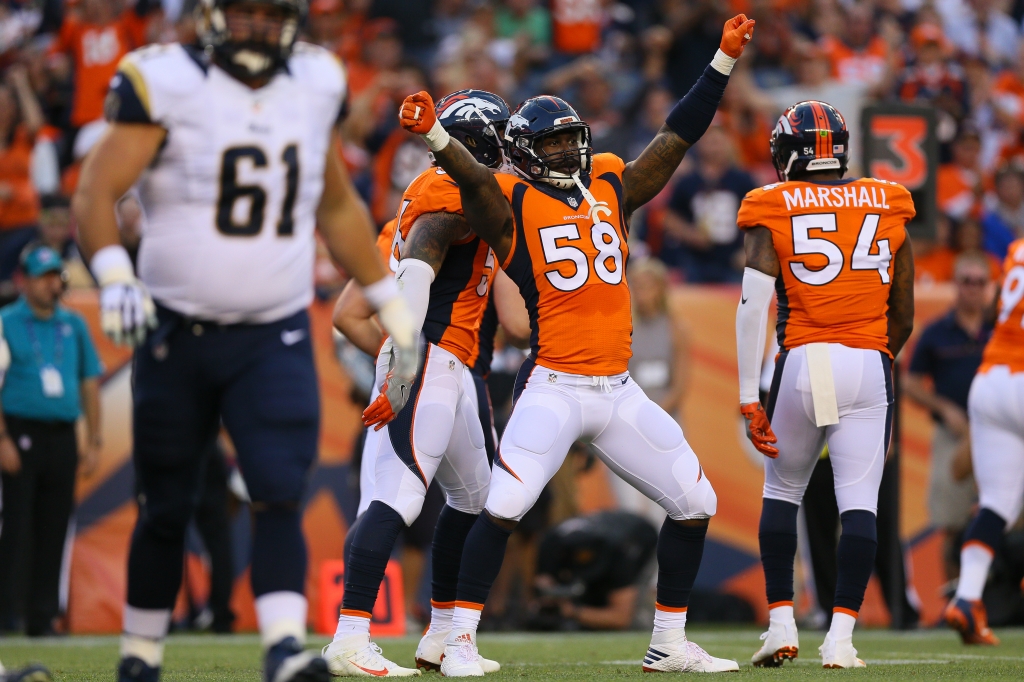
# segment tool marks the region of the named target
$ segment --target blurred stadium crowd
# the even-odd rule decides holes
[[[734,73],[715,126],[680,170],[677,181],[633,220],[634,253],[648,252],[666,262],[676,280],[695,282],[738,281],[742,265],[735,219],[740,199],[749,188],[774,180],[766,140],[780,111],[797,100],[814,97],[832,103],[845,113],[852,135],[854,174],[859,174],[860,111],[866,103],[893,101],[924,103],[938,110],[942,166],[937,180],[941,218],[936,244],[916,244],[920,279],[949,281],[956,253],[983,249],[996,269],[1008,242],[1024,233],[1024,54],[1021,37],[1024,0],[421,0],[311,0],[307,38],[336,52],[347,64],[350,82],[349,114],[343,125],[344,156],[379,225],[392,217],[404,187],[429,163],[424,145],[399,129],[394,111],[405,95],[427,87],[436,95],[469,86],[501,93],[512,105],[541,91],[561,95],[575,105],[592,127],[595,149],[634,158],[659,128],[674,101],[687,91],[715,52],[723,20],[740,10],[757,19],[758,40]],[[74,189],[79,162],[102,132],[104,92],[121,56],[144,43],[194,39],[191,0],[0,0],[0,281],[11,280],[21,247],[37,236],[74,256],[66,198]],[[131,197],[122,208],[125,232],[136,240],[141,216]],[[327,263],[321,274],[327,286],[336,275]]]

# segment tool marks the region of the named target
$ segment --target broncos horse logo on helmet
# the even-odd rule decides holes
[[[506,152],[517,173],[527,179],[542,181],[561,189],[571,189],[574,184],[573,175],[587,176],[590,172],[593,154],[590,128],[570,105],[560,98],[551,96],[540,96],[526,100],[517,107],[510,117],[504,139],[509,143]],[[576,130],[578,134],[575,147],[558,153],[541,155],[537,153],[537,143],[548,136]],[[568,161],[578,169],[575,173],[567,173],[550,167],[553,162],[557,164]]]
[[[510,115],[507,103],[500,96],[483,90],[465,89],[450,93],[435,104],[435,114],[442,127],[452,136],[459,140],[479,163],[493,169],[499,168],[505,162],[502,153],[503,146],[501,138]]]
[[[197,30],[201,43],[218,57],[218,64],[232,75],[242,79],[265,77],[283,67],[291,55],[302,24],[305,20],[308,10],[308,0],[199,0],[196,8]],[[224,11],[235,5],[262,5],[283,10],[284,16],[277,37],[264,28],[264,35],[233,36]]]
[[[811,100],[800,102],[787,109],[779,119],[770,139],[771,157],[780,181],[793,180],[806,173],[825,170],[838,170],[841,178],[845,173],[849,162],[849,135],[844,118],[836,108],[824,102]]]

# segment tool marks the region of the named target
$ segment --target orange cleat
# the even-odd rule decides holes
[[[994,646],[1000,643],[999,639],[993,634],[987,624],[987,615],[984,605],[981,601],[970,601],[963,599],[955,599],[947,605],[944,614],[944,619],[948,625],[959,632],[964,644],[973,644]]]

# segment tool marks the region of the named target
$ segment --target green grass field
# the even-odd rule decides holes
[[[995,648],[965,648],[951,631],[937,630],[901,633],[878,630],[858,631],[854,642],[869,669],[850,671],[825,671],[814,657],[824,634],[806,629],[801,636],[805,656],[779,670],[753,669],[748,659],[757,646],[760,630],[691,626],[689,636],[716,656],[736,658],[742,664],[739,675],[749,678],[792,679],[831,679],[848,675],[867,680],[1024,680],[1024,629],[997,631],[1004,644]],[[502,671],[490,677],[501,679],[523,678],[572,682],[577,680],[638,678],[641,674],[639,661],[650,639],[646,633],[616,634],[483,634],[479,643],[484,654],[503,663]],[[164,682],[206,681],[229,682],[258,682],[260,678],[258,638],[248,635],[230,636],[177,636],[169,641],[163,678]],[[57,681],[112,682],[118,644],[115,637],[72,637],[39,641],[16,638],[0,639],[0,658],[9,668],[37,660],[51,667]],[[417,638],[379,640],[386,654],[400,664],[411,665]],[[328,640],[313,637],[309,645],[322,646]]]

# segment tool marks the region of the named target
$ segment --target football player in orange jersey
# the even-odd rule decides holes
[[[849,158],[849,136],[843,116],[826,102],[808,101],[791,106],[781,117],[771,137],[771,152],[780,182],[750,191],[741,204],[737,225],[745,231],[746,266],[736,320],[741,412],[749,420],[751,440],[767,458],[759,536],[771,624],[752,660],[755,666],[777,666],[797,656],[799,644],[793,613],[793,570],[797,541],[797,511],[824,444],[829,447],[842,526],[838,551],[839,567],[831,627],[820,650],[824,667],[864,667],[852,645],[852,632],[874,564],[878,489],[890,438],[893,400],[891,367],[913,326],[913,258],[905,225],[915,214],[909,191],[895,183],[871,179],[843,179]],[[766,410],[759,403],[758,387],[764,351],[768,310],[773,294],[778,298],[777,335],[780,348]]]
[[[455,591],[464,540],[485,502],[490,476],[487,443],[493,432],[483,376],[488,370],[496,320],[487,339],[480,335],[497,270],[492,250],[466,225],[458,189],[445,172],[434,166],[420,174],[405,191],[388,245],[381,244],[426,343],[425,360],[417,375],[407,378],[388,366],[389,344],[380,352],[377,365],[379,392],[364,413],[364,424],[372,429],[363,463],[373,467],[372,482],[361,476],[365,508],[352,531],[346,558],[345,593],[335,639],[323,653],[334,676],[410,676],[420,671],[389,662],[369,639],[370,616],[397,534],[419,516],[429,483],[436,477],[448,496],[435,530],[432,549],[432,620],[416,652],[417,666],[428,669],[440,666],[445,636],[450,632]],[[504,160],[499,135],[510,112],[501,97],[481,90],[462,90],[439,101],[436,115],[449,133],[473,148],[475,157],[489,168],[498,168]],[[518,294],[507,277],[502,279],[507,291],[496,299],[495,316],[510,324]],[[373,337],[365,323],[353,324],[352,315],[342,309],[337,316],[358,335]],[[367,313],[353,292],[342,294],[347,307]],[[477,661],[488,673],[501,668],[496,662],[481,659]],[[399,394],[400,410],[392,410],[394,387],[410,395]]]
[[[709,126],[726,87],[730,71],[752,35],[754,23],[741,14],[725,23],[720,50],[690,92],[678,103],[651,144],[630,164],[611,154],[592,154],[589,127],[563,99],[547,96],[531,98],[518,106],[506,126],[507,154],[516,174],[491,174],[435,120],[430,96],[421,92],[406,99],[399,117],[404,128],[422,135],[441,166],[459,185],[465,215],[471,227],[493,247],[499,264],[519,287],[531,316],[532,352],[517,377],[515,406],[499,448],[485,509],[468,535],[459,576],[452,631],[447,640],[440,672],[447,676],[481,676],[475,637],[481,610],[501,566],[508,537],[559,468],[572,444],[580,438],[590,441],[599,457],[615,472],[663,507],[669,513],[658,538],[658,598],[652,639],[642,670],[709,672],[738,670],[737,662],[714,658],[684,636],[687,604],[703,550],[709,519],[716,512],[717,496],[677,423],[631,381],[626,367],[631,353],[631,304],[625,276],[629,216],[663,189],[685,154]]]
[[[968,403],[973,468],[979,492],[979,512],[968,528],[961,554],[961,571],[956,594],[944,613],[946,622],[959,631],[965,644],[998,644],[998,640],[988,628],[986,611],[981,599],[995,550],[1000,547],[1005,529],[1017,521],[1024,503],[1024,240],[1017,240],[1010,245],[1004,265],[1004,277],[1000,293],[996,328],[984,351],[980,368],[972,383]]]

